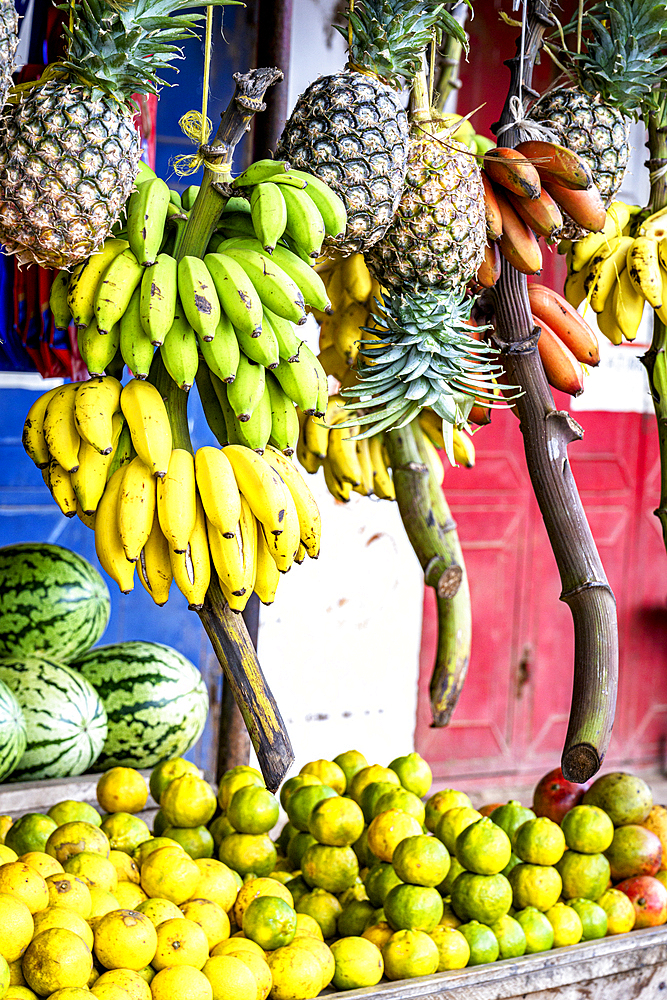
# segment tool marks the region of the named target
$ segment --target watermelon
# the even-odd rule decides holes
[[[26,750],[11,775],[11,780],[26,781],[36,779],[79,775],[88,769],[100,753],[107,735],[107,718],[103,703],[91,684],[76,671],[45,657],[25,657],[0,659],[0,680],[12,691],[22,710],[25,719],[27,743]]]
[[[10,774],[15,768],[24,753],[26,746],[26,723],[20,706],[15,696],[5,683],[0,682],[0,780]]]
[[[71,663],[71,667],[80,671],[96,689],[104,702],[108,718],[108,736],[96,766],[103,770],[119,765],[141,768],[151,767],[162,761],[183,755],[199,738],[205,725],[209,705],[208,692],[202,677],[195,665],[176,650],[166,645],[150,642],[131,641],[94,648]]]
[[[83,653],[99,640],[108,623],[111,608],[109,592],[101,576],[90,563],[77,554],[61,546],[42,543],[21,543],[0,548],[0,657],[42,656],[66,661]]]

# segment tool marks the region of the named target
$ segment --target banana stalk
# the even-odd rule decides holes
[[[442,489],[429,473],[424,448],[422,431],[416,419],[402,428],[388,432],[387,439],[398,505],[407,535],[424,571],[424,582],[435,589],[438,612],[438,645],[430,685],[430,695],[433,725],[440,728],[448,725],[462,689],[469,663],[471,639],[471,608],[468,581],[457,531]]]
[[[244,719],[267,786],[272,792],[277,789],[295,758],[286,728],[264,676],[243,618],[229,610],[214,572],[204,606],[198,613],[223,671],[225,680]],[[267,88],[283,77],[279,70],[259,69],[245,74],[235,74],[236,88],[209,152],[212,162],[231,164],[234,148],[246,132],[253,115],[263,108],[262,99]],[[187,255],[202,257],[229,195],[225,184],[218,183],[221,176],[205,168],[203,181],[186,225],[180,229],[174,254],[178,261]],[[172,427],[173,447],[193,451],[187,421],[187,393],[178,388],[166,371],[158,349],[148,377],[164,398]]]
[[[567,446],[582,437],[582,428],[565,412],[557,412],[537,351],[538,330],[533,329],[526,279],[503,258],[501,276],[493,291],[497,324],[495,343],[502,352],[509,381],[523,388],[514,403],[521,425],[528,469],[558,567],[562,585],[561,599],[569,606],[573,617],[575,640],[574,684],[568,731],[562,757],[562,770],[568,780],[584,783],[598,771],[606,753],[614,720],[618,678],[618,634],[615,599],[607,580],[568,461]],[[524,92],[520,93],[520,54],[508,61],[511,71],[510,87],[499,125],[509,125],[515,120],[510,110],[510,99],[537,96],[530,87],[535,59],[541,45],[545,27],[553,22],[549,12],[550,2],[529,0],[523,75]],[[514,147],[520,138],[516,127],[502,133],[503,145]]]
[[[641,359],[647,371],[652,398],[657,420],[661,471],[659,504],[654,513],[661,523],[664,543],[667,549],[667,338],[667,327],[654,311],[652,340],[648,351]],[[662,95],[659,110],[649,115],[647,121],[650,158],[647,165],[654,171],[667,164],[667,95]],[[661,176],[653,181],[650,194],[650,208],[653,213],[667,205],[667,177]]]

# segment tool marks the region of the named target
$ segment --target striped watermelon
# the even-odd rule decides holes
[[[108,718],[108,737],[96,765],[103,770],[119,765],[145,768],[183,754],[198,740],[204,728],[209,706],[208,693],[202,677],[195,665],[170,646],[150,642],[131,641],[93,648],[70,665],[81,671],[99,693],[104,703]]]
[[[5,684],[0,681],[0,780],[10,774],[15,768],[24,753],[26,746],[26,723],[20,705],[11,690]]]
[[[79,775],[89,769],[100,753],[107,735],[107,718],[103,703],[91,684],[77,672],[52,660],[39,657],[7,658],[0,660],[0,679],[14,694],[23,712],[26,724],[27,748],[11,776],[12,780],[26,781],[36,779]]]
[[[0,548],[0,657],[31,656],[35,655],[67,660],[81,654],[99,640],[108,623],[110,612],[109,592],[102,578],[92,565],[76,553],[60,546],[41,543],[21,543]]]

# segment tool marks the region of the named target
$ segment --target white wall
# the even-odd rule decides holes
[[[295,567],[281,580],[275,604],[262,609],[258,644],[261,662],[286,722],[296,755],[293,774],[307,761],[321,757],[330,758],[347,749],[357,748],[372,762],[384,763],[413,749],[423,593],[421,569],[406,537],[396,504],[353,495],[348,505],[337,504],[327,491],[321,471],[315,476],[304,474],[317,497],[323,517],[323,543],[320,558]],[[340,70],[346,61],[344,40],[329,28],[336,0],[295,0],[289,87],[291,108],[299,94],[319,75]]]

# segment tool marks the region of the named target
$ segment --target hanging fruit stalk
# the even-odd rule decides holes
[[[503,259],[500,279],[494,289],[496,328],[495,343],[502,352],[509,380],[524,390],[515,403],[522,430],[528,469],[558,567],[562,585],[561,599],[569,606],[573,617],[575,640],[573,695],[568,730],[562,757],[562,770],[569,781],[584,782],[597,772],[606,753],[614,720],[618,674],[618,637],[615,598],[607,580],[568,461],[567,445],[583,436],[582,428],[565,412],[557,411],[537,351],[539,331],[533,327],[525,277]],[[522,75],[519,39],[517,55],[507,62],[512,72],[509,92],[500,121],[501,126],[513,123],[509,100],[537,95],[530,88],[534,63],[546,28],[552,24],[548,3],[530,1],[528,11]],[[516,127],[503,132],[503,144],[514,148],[521,138]],[[524,92],[519,94],[522,77]]]
[[[294,755],[286,728],[262,671],[253,645],[242,617],[232,612],[223,596],[213,568],[212,579],[203,608],[198,613],[248,729],[267,786],[272,792],[277,789],[294,759]],[[282,73],[275,69],[257,69],[245,74],[234,74],[236,88],[213,142],[206,151],[207,162],[231,164],[234,149],[247,130],[254,114],[264,108],[262,99],[267,88],[282,78]],[[202,257],[231,191],[211,170],[205,168],[203,181],[186,225],[181,231],[175,254],[178,261],[187,255]],[[159,351],[155,354],[149,377],[165,400],[171,423],[174,447],[192,451],[187,421],[187,393],[178,388],[167,372]]]
[[[468,581],[456,527],[442,490],[429,471],[424,451],[423,433],[416,420],[399,429],[390,431],[387,436],[397,502],[407,535],[424,571],[424,582],[435,589],[438,612],[438,644],[430,685],[430,698],[434,726],[443,727],[448,724],[461,692],[468,668],[471,640],[471,611]]]
[[[661,523],[664,543],[667,549],[667,354],[667,328],[660,318],[658,312],[654,310],[652,340],[648,351],[641,359],[647,370],[652,398],[657,420],[661,471],[659,504],[654,513]],[[647,117],[649,157],[648,165],[655,174],[667,165],[667,97],[663,96],[658,110]],[[649,204],[652,213],[667,205],[667,178],[664,174],[652,178]]]

